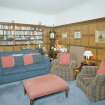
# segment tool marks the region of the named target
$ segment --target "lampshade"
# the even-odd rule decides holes
[[[93,55],[92,51],[86,50],[83,54],[84,57],[85,55],[86,59],[89,59],[92,55],[93,57]]]

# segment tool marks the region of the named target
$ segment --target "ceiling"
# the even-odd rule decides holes
[[[88,1],[89,0],[0,0],[0,6],[3,7],[18,9],[26,10],[27,11],[38,12],[46,14],[55,14],[60,13],[64,11],[66,11],[66,10],[79,5],[83,5],[81,4],[84,3]]]

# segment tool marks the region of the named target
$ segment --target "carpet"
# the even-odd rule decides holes
[[[105,105],[105,100],[96,102],[93,102],[89,101],[89,100],[82,90],[81,90],[76,86],[76,82],[75,81],[72,81],[68,82],[68,83],[70,87],[69,96],[70,97],[66,98],[64,93],[61,93],[53,95],[39,99],[34,101],[34,105]]]

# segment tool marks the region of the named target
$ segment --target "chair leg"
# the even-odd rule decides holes
[[[67,89],[66,88],[65,93],[66,99],[68,97],[69,89]]]
[[[30,101],[30,105],[33,105],[33,101],[31,99]]]

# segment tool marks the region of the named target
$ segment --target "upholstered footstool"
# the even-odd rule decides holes
[[[38,98],[48,95],[55,93],[61,92],[65,92],[67,98],[68,94],[69,87],[67,83],[67,82],[62,79],[61,78],[57,76],[52,74],[47,74],[49,75],[40,76],[25,80],[24,81],[24,87],[28,96],[29,96],[31,101]]]

